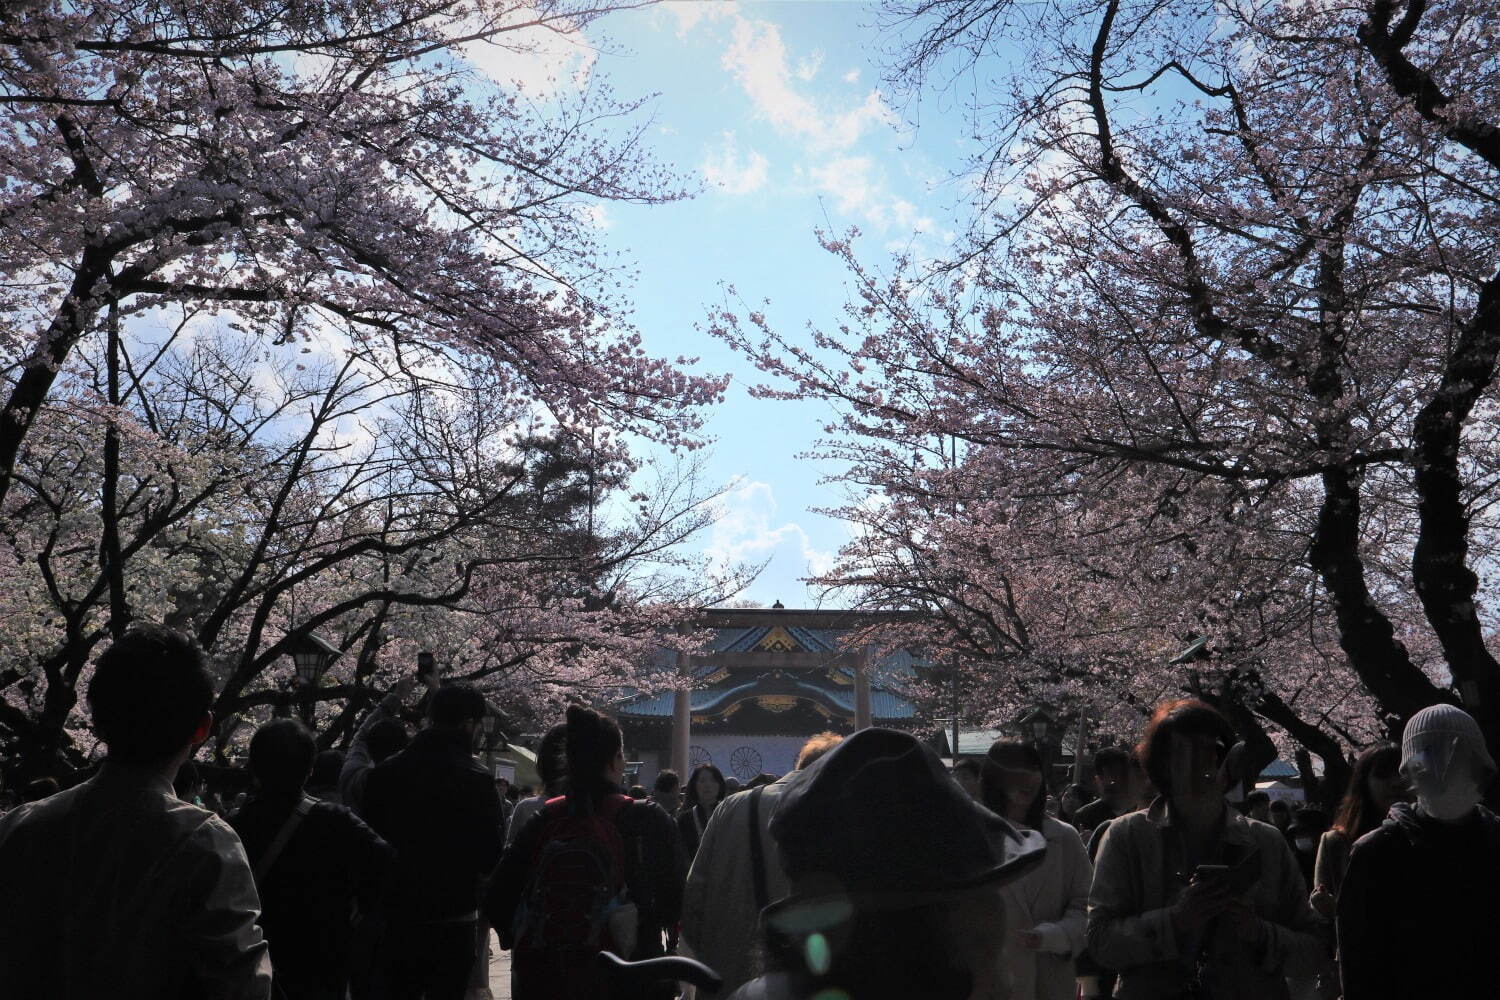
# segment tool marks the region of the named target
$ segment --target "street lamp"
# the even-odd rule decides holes
[[[1051,788],[1051,778],[1048,739],[1050,732],[1051,719],[1044,709],[1039,707],[1022,721],[1029,729],[1041,758],[1044,787]]]
[[[312,727],[313,709],[311,694],[319,679],[333,661],[342,651],[315,634],[307,632],[293,640],[288,651],[293,660],[301,694],[301,712],[305,723]]]

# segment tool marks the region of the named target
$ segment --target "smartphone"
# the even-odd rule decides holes
[[[1253,887],[1260,877],[1261,860],[1258,850],[1250,853],[1233,866],[1219,864],[1199,865],[1195,870],[1195,877],[1203,881],[1222,880],[1226,882],[1231,892],[1236,895],[1241,894]]]

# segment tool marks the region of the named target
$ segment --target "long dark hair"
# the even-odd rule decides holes
[[[612,719],[588,708],[575,705],[568,708],[566,714],[566,758],[569,783],[567,794],[570,799],[599,800],[612,789],[603,772],[621,750],[623,742],[620,730]]]
[[[988,809],[1003,817],[1006,813],[1005,778],[1002,768],[1032,768],[1043,775],[1035,797],[1028,807],[1024,821],[1032,829],[1041,830],[1044,822],[1047,788],[1041,755],[1035,746],[1023,742],[996,741],[987,752],[981,774],[981,798]]]
[[[726,796],[726,782],[722,773],[715,765],[705,763],[695,766],[691,773],[684,792],[683,811],[690,810],[700,804],[697,788],[697,780],[700,774],[706,771],[715,779],[719,790],[718,802],[722,802]]]
[[[1375,773],[1394,773],[1399,762],[1399,748],[1391,743],[1380,743],[1368,747],[1357,756],[1346,792],[1337,810],[1332,828],[1352,842],[1375,829],[1385,819],[1368,791],[1368,778]]]

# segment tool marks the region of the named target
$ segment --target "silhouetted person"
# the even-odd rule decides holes
[[[498,863],[502,847],[500,803],[488,771],[472,755],[486,709],[484,697],[470,685],[454,684],[437,688],[428,703],[430,726],[417,734],[408,747],[370,770],[364,790],[363,815],[371,827],[397,851],[396,875],[385,906],[386,935],[381,950],[383,984],[390,1000],[462,1000],[478,946],[478,908],[481,881]]]
[[[1394,803],[1411,800],[1409,790],[1399,770],[1400,748],[1390,743],[1381,743],[1364,749],[1356,759],[1346,792],[1336,812],[1332,826],[1321,838],[1315,862],[1314,880],[1309,885],[1314,890],[1310,901],[1316,911],[1326,917],[1333,917],[1353,846],[1360,838],[1380,827]]]
[[[1073,823],[1085,841],[1094,828],[1121,815],[1134,811],[1142,806],[1141,797],[1145,782],[1130,750],[1119,747],[1105,747],[1096,752],[1093,759],[1095,782],[1099,797],[1079,808],[1074,814]]]
[[[271,972],[266,943],[256,922],[259,905],[250,867],[236,833],[213,813],[178,799],[172,780],[210,728],[214,690],[202,652],[190,638],[161,626],[137,624],[99,656],[87,693],[94,728],[109,749],[104,765],[92,779],[44,800],[21,806],[0,818],[0,995],[19,998],[142,1000],[188,997],[222,1000],[264,1000],[271,995]]]
[[[362,812],[363,796],[366,781],[372,768],[406,747],[411,739],[401,718],[402,705],[411,688],[412,682],[403,678],[366,717],[355,734],[340,770],[338,785],[342,803],[358,812]]]
[[[1043,862],[1002,889],[1007,904],[1008,936],[1004,943],[1004,958],[1015,1000],[1073,1000],[1076,991],[1075,978],[1076,958],[1085,949],[1086,913],[1093,869],[1081,839],[1073,827],[1044,813],[1045,789],[1042,757],[1033,745],[998,740],[988,749],[982,771],[982,801],[991,810],[1019,828],[1040,833],[1047,843]]]
[[[369,915],[394,861],[396,852],[347,808],[304,794],[317,750],[313,737],[299,721],[280,718],[260,727],[249,744],[249,765],[260,790],[230,822],[241,838],[256,875],[262,906],[261,923],[269,943],[277,987],[288,1000],[340,1000],[349,982],[354,935],[353,910]]]
[[[523,796],[517,803],[507,827],[506,846],[510,846],[518,833],[535,814],[541,810],[547,801],[565,795],[567,770],[565,746],[567,725],[559,723],[548,730],[538,745],[536,766],[543,785],[540,794]]]
[[[337,804],[343,804],[339,783],[342,769],[347,755],[336,749],[327,749],[317,753],[313,761],[311,774],[307,777],[306,792],[321,801]]]
[[[1006,928],[1001,886],[1041,862],[1047,849],[1041,835],[1022,832],[962,792],[932,750],[908,734],[873,727],[855,733],[788,782],[770,824],[793,894],[764,910],[767,974],[740,986],[732,1000],[811,1000],[825,997],[966,1000],[1008,995],[998,953]]]
[[[684,796],[683,807],[676,817],[676,821],[685,857],[690,864],[695,857],[704,832],[715,810],[728,794],[726,780],[718,768],[711,764],[699,764],[691,773]]]
[[[1285,838],[1274,827],[1253,821],[1227,806],[1224,795],[1235,779],[1234,730],[1221,713],[1201,700],[1185,699],[1158,705],[1136,754],[1161,796],[1148,808],[1110,821],[1097,857],[1088,913],[1088,947],[1096,961],[1121,973],[1116,996],[1128,998],[1207,996],[1220,1000],[1286,1000],[1288,977],[1303,979],[1317,975],[1328,962],[1320,924],[1309,905],[1305,885]]]
[[[651,800],[661,807],[669,816],[675,816],[681,806],[682,798],[680,776],[672,769],[663,769],[658,774],[654,782]]]
[[[1500,896],[1500,818],[1479,803],[1483,790],[1497,770],[1478,724],[1454,705],[1437,705],[1414,714],[1403,731],[1400,769],[1415,788],[1416,804],[1394,803],[1384,824],[1355,843],[1337,902],[1339,958],[1345,1000],[1408,1000],[1412,998],[1464,998],[1496,995],[1494,908]]]
[[[978,759],[971,757],[959,759],[952,767],[951,774],[958,783],[973,799],[980,800],[982,792],[982,764]]]
[[[728,995],[754,975],[756,934],[760,911],[789,894],[789,883],[768,828],[779,801],[803,771],[842,742],[838,733],[824,732],[809,738],[800,750],[792,773],[761,789],[730,797],[718,806],[704,834],[700,851],[688,872],[682,912],[682,938],[694,954],[720,974],[725,985],[718,995]],[[700,1000],[709,994],[699,990]]]
[[[550,800],[520,829],[496,874],[485,910],[504,947],[513,950],[514,1000],[622,1000],[624,991],[611,989],[600,975],[595,960],[602,949],[634,961],[663,955],[663,930],[679,919],[685,869],[672,822],[655,804],[633,800],[620,792],[624,763],[620,730],[613,720],[575,704],[567,710],[566,735],[568,790],[565,797]],[[635,996],[658,996],[664,989],[647,987]]]

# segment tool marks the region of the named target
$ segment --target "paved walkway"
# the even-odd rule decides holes
[[[490,932],[489,981],[492,1000],[510,1000],[510,953],[501,950],[494,932]]]

